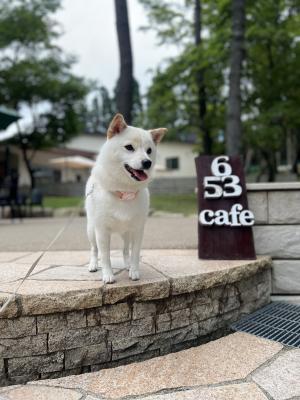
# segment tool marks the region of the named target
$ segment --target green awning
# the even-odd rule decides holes
[[[19,119],[21,118],[18,113],[13,110],[9,109],[5,107],[0,107],[0,130],[5,130],[11,123],[15,122]]]

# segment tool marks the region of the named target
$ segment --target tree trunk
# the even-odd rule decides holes
[[[132,119],[133,93],[133,64],[128,17],[127,4],[127,0],[115,0],[116,21],[120,60],[120,74],[117,85],[116,101],[118,112],[122,113],[127,123],[131,125]]]
[[[271,150],[263,150],[261,153],[263,157],[264,163],[258,176],[256,181],[259,182],[262,176],[266,173],[267,175],[267,181],[270,182],[274,182],[276,178],[277,167],[276,166],[276,158],[274,152]]]
[[[198,71],[196,76],[197,90],[198,111],[199,117],[200,129],[203,136],[203,152],[208,155],[212,154],[212,142],[208,128],[205,120],[206,114],[206,89],[204,81],[204,70],[203,68]],[[201,34],[202,28],[201,0],[195,0],[194,17],[194,28],[195,46],[200,48],[202,40]]]
[[[241,114],[241,88],[240,90],[242,64],[244,53],[245,16],[245,6],[246,0],[232,0],[232,35],[231,44],[230,67],[229,90],[229,94],[226,124],[226,150],[228,155],[237,155],[241,154],[242,135]]]
[[[22,137],[22,136],[19,132],[19,138],[20,146],[22,153],[23,159],[28,172],[30,178],[30,182],[31,190],[35,188],[36,184],[34,173],[34,171],[32,168],[30,159],[29,159],[27,151],[28,151],[27,145],[23,142]]]
[[[300,161],[300,141],[296,135],[295,137],[295,157],[292,164],[292,172],[296,174],[299,176],[298,164]]]
[[[269,155],[267,162],[268,168],[268,182],[274,182],[276,179],[276,160],[275,156],[273,152],[272,151]]]

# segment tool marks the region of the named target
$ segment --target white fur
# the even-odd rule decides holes
[[[147,187],[151,178],[156,156],[155,136],[149,131],[125,125],[125,129],[108,139],[101,149],[86,186],[86,196],[87,230],[88,236],[91,246],[91,254],[89,268],[90,273],[98,269],[98,250],[101,255],[102,278],[105,283],[113,283],[115,279],[111,265],[110,256],[110,241],[112,233],[117,233],[121,235],[124,241],[124,264],[129,271],[129,275],[132,280],[139,280],[139,266],[140,252],[145,222],[148,214],[149,206],[149,192]],[[148,175],[147,181],[137,181],[133,179],[125,168],[124,163],[135,169],[142,169],[141,162],[147,159],[152,160],[152,167],[144,172]],[[117,196],[116,191],[127,192],[138,192],[134,200],[122,200]],[[136,148],[134,152],[127,151],[124,146],[131,144]],[[147,154],[148,148],[152,148],[152,154]]]

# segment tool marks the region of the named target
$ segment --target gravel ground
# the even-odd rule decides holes
[[[34,218],[32,219],[24,219],[22,223],[17,220],[13,223],[9,220],[0,220],[0,251],[37,251],[45,249],[60,229],[68,222],[68,218]],[[196,216],[184,217],[174,216],[173,215],[161,217],[150,217],[147,222],[144,235],[143,248],[197,248],[197,225]],[[85,227],[87,222],[84,217],[79,218],[75,218],[62,235],[54,244],[50,250],[84,250],[89,248]],[[113,236],[112,244],[112,248],[120,248],[122,242],[117,236]]]

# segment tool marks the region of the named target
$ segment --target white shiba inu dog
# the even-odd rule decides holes
[[[110,256],[110,244],[111,234],[115,232],[122,236],[124,243],[123,253],[125,266],[129,271],[129,275],[132,280],[139,280],[139,267],[140,251],[145,223],[149,208],[149,192],[147,187],[151,179],[156,157],[156,147],[168,129],[161,128],[148,131],[127,125],[121,114],[116,114],[109,126],[107,133],[107,140],[101,149],[86,186],[86,194],[87,232],[91,247],[91,254],[89,268],[90,273],[96,271],[98,266],[98,251],[100,252],[102,271],[102,278],[105,283],[113,283],[115,279],[111,265]]]

